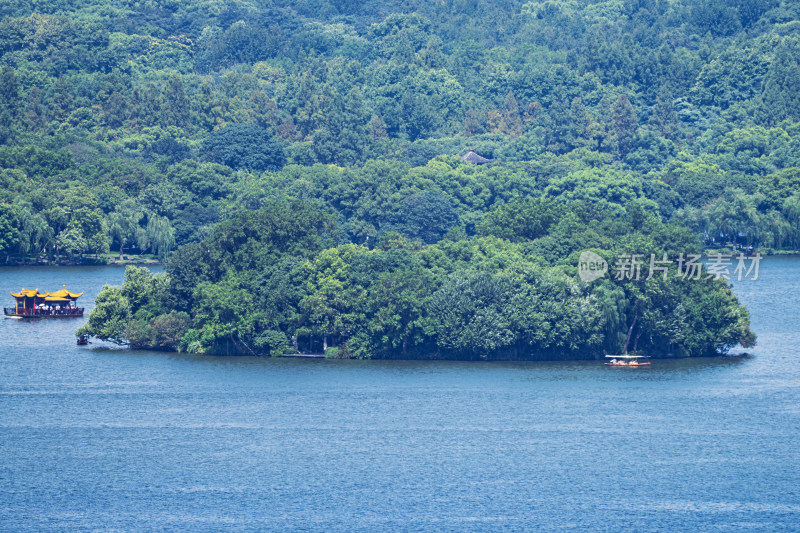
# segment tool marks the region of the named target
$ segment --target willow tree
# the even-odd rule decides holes
[[[6,261],[8,261],[8,255],[17,244],[19,240],[19,233],[15,225],[15,219],[14,214],[10,206],[0,204],[0,254],[6,254]]]
[[[142,209],[133,202],[129,201],[124,203],[115,210],[109,217],[109,235],[119,244],[120,258],[121,262],[124,258],[124,249],[126,245],[133,244],[137,244],[141,250],[147,246],[148,236],[145,228],[141,227],[140,223],[144,216]]]
[[[37,254],[42,251],[52,242],[55,235],[53,229],[44,218],[39,214],[34,212],[33,207],[26,202],[21,202],[14,206],[14,210],[18,221],[19,237],[17,247],[19,253],[23,255],[33,254]]]
[[[175,231],[169,220],[165,217],[153,215],[149,219],[145,230],[150,249],[162,260],[166,259],[168,255],[175,247]]]

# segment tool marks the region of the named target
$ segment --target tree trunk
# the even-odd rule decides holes
[[[639,317],[638,304],[635,309],[634,318],[629,328],[627,335],[623,354],[626,355],[628,354],[628,348],[632,334]]]
[[[124,247],[124,243],[122,242],[120,242],[120,261],[123,261],[124,259],[123,251]]]

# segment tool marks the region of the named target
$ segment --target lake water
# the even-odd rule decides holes
[[[0,531],[140,530],[468,531],[593,530],[622,531],[787,531],[800,529],[800,258],[769,258],[762,263],[759,281],[741,281],[735,289],[750,310],[760,344],[749,357],[654,362],[648,369],[611,368],[598,363],[484,363],[344,361],[203,357],[76,345],[73,332],[83,320],[37,321],[0,320]],[[82,301],[88,309],[104,283],[120,284],[124,273],[120,267],[53,268],[0,268],[0,295],[5,306],[13,301],[8,292],[22,288],[86,290]]]

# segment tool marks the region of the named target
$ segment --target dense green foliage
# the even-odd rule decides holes
[[[328,356],[365,358],[375,357],[525,359],[548,358],[594,358],[606,353],[642,351],[654,356],[706,355],[723,352],[736,344],[753,345],[747,312],[739,305],[725,281],[713,279],[682,279],[673,268],[667,276],[633,279],[609,277],[592,284],[581,283],[576,275],[577,254],[586,247],[602,251],[610,259],[622,253],[664,253],[676,250],[696,251],[700,246],[695,235],[681,226],[665,225],[636,205],[621,213],[588,208],[582,201],[565,205],[524,200],[494,208],[478,225],[483,236],[470,238],[453,234],[427,247],[396,232],[386,234],[375,248],[349,243],[336,245],[335,220],[321,208],[305,204],[272,203],[258,210],[243,211],[216,227],[202,243],[183,246],[171,257],[166,274],[151,275],[145,268],[128,267],[123,288],[105,287],[87,325],[78,332],[138,347],[230,354],[275,355],[296,351],[321,351],[329,344]]]
[[[106,252],[148,252],[164,257],[178,245],[201,240],[215,223],[273,196],[321,200],[342,222],[349,241],[373,245],[385,232],[396,231],[431,244],[455,225],[474,235],[474,225],[492,205],[518,197],[539,196],[625,206],[630,200],[650,199],[663,218],[687,221],[711,244],[732,243],[768,248],[799,248],[797,175],[800,162],[800,4],[794,0],[506,0],[489,2],[372,0],[365,2],[277,0],[240,1],[6,0],[0,6],[0,205],[0,253],[14,257],[62,259]],[[490,168],[466,169],[441,156],[464,154],[469,146],[498,162]]]
[[[84,332],[133,346],[224,353],[279,353],[288,349],[319,350],[325,342],[347,357],[583,357],[626,349],[697,356],[752,342],[745,314],[721,280],[579,283],[574,270],[580,250],[595,249],[609,259],[621,253],[686,253],[702,245],[796,250],[800,245],[800,4],[795,0],[505,0],[486,2],[238,0],[7,0],[0,5],[0,255],[7,260],[79,260],[87,254],[147,252],[169,261],[169,275],[154,276],[132,269],[123,288],[106,290]],[[471,147],[494,163],[475,167],[457,158]]]

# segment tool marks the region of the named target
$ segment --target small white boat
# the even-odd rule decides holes
[[[634,366],[634,367],[651,365],[651,363],[646,361],[640,361],[640,359],[646,359],[650,356],[622,355],[606,355],[605,357],[611,360],[605,363],[605,365],[614,366]]]

